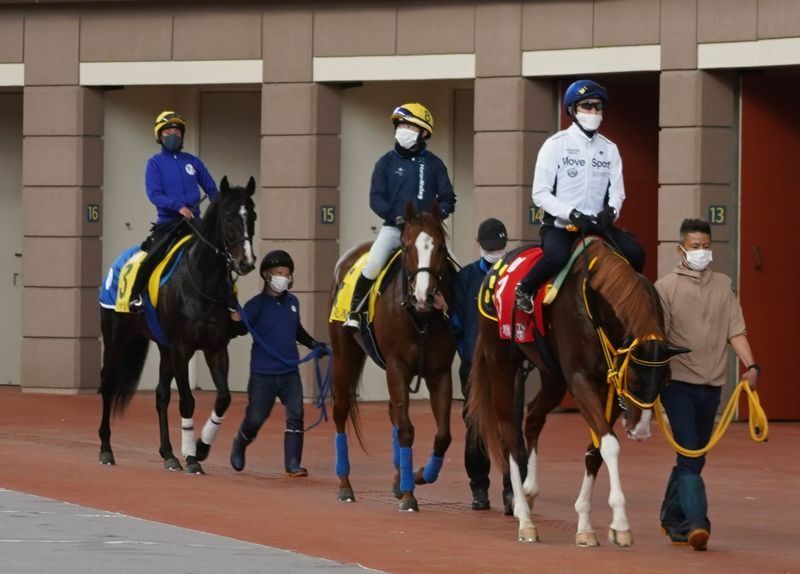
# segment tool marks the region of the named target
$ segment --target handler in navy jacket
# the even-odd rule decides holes
[[[454,303],[451,314],[451,327],[457,343],[457,350],[461,361],[459,375],[464,402],[462,414],[467,427],[464,456],[465,468],[469,478],[473,498],[472,510],[488,510],[490,506],[488,491],[490,483],[490,461],[483,443],[467,416],[467,402],[470,391],[470,378],[473,355],[477,338],[479,320],[477,302],[480,287],[486,275],[492,267],[506,253],[507,233],[504,223],[494,218],[489,218],[481,223],[478,229],[477,240],[480,246],[481,257],[477,260],[461,269],[456,276],[454,287]],[[509,474],[506,471],[503,475],[503,499],[505,503],[508,498],[513,496]]]
[[[368,260],[354,288],[351,312],[343,326],[355,330],[360,328],[359,312],[373,283],[388,259],[391,252],[400,245],[406,203],[411,202],[417,212],[430,212],[434,201],[438,202],[442,218],[446,218],[454,211],[456,198],[446,167],[439,157],[426,149],[426,141],[433,133],[434,120],[429,110],[419,103],[408,103],[396,108],[390,117],[395,127],[395,147],[377,161],[372,176],[370,194],[370,208],[384,221],[381,229],[369,252]]]
[[[157,221],[152,227],[150,236],[142,246],[149,253],[141,264],[131,293],[131,309],[135,311],[142,308],[141,292],[152,271],[165,254],[171,244],[167,236],[175,239],[187,234],[190,230],[187,225],[180,225],[182,219],[199,219],[200,215],[198,204],[201,197],[198,185],[214,201],[218,191],[214,180],[202,161],[196,156],[182,151],[186,125],[185,119],[174,111],[165,111],[157,116],[154,127],[155,139],[163,148],[148,160],[145,172],[145,185],[148,198],[157,208]]]
[[[248,385],[248,402],[244,419],[234,439],[230,459],[231,465],[237,472],[245,468],[245,449],[256,437],[260,429],[271,413],[276,398],[280,398],[286,413],[286,424],[284,436],[285,473],[291,477],[307,477],[307,470],[301,466],[304,432],[303,392],[298,366],[299,354],[296,342],[312,349],[325,348],[324,343],[318,342],[303,328],[300,319],[300,308],[298,298],[287,290],[291,287],[294,264],[290,254],[281,250],[275,250],[266,255],[260,266],[260,273],[265,282],[263,291],[245,303],[244,310],[252,329],[260,337],[260,343],[254,340],[251,349],[250,374]]]

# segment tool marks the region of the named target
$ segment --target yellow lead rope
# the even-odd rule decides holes
[[[748,397],[749,411],[749,427],[751,438],[757,442],[763,442],[767,440],[768,434],[768,420],[755,390],[751,389],[746,380],[741,380],[731,396],[711,438],[706,446],[700,449],[692,450],[684,448],[675,441],[671,430],[665,420],[660,400],[657,400],[654,410],[658,421],[668,441],[678,453],[686,457],[695,458],[702,456],[711,450],[723,436],[732,421],[741,392],[745,391]]]

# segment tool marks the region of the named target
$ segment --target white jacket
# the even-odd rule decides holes
[[[546,140],[540,150],[536,161],[532,191],[532,198],[535,205],[543,209],[545,214],[555,218],[555,226],[564,227],[569,224],[569,213],[574,209],[591,216],[597,215],[603,210],[606,193],[609,197],[609,205],[615,208],[619,217],[625,196],[622,174],[622,164],[617,145],[598,133],[590,139],[574,122],[570,127],[555,134]]]

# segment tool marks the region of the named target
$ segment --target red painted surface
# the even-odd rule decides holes
[[[795,217],[800,211],[797,163],[800,156],[800,136],[787,105],[800,88],[800,76],[768,75],[745,75],[742,79],[741,129],[740,298],[754,355],[764,371],[762,381],[758,388],[761,401],[770,420],[800,420],[800,379],[794,357],[800,313],[800,299],[796,291],[800,283],[800,268],[794,247],[797,241]]]
[[[358,501],[351,504],[337,502],[333,452],[333,424],[329,422],[307,434],[304,464],[311,471],[307,480],[282,477],[283,412],[279,405],[248,451],[248,469],[238,474],[227,465],[231,439],[244,413],[245,396],[236,394],[205,467],[205,477],[164,471],[157,450],[158,435],[153,392],[136,395],[127,414],[112,425],[117,467],[100,466],[97,461],[100,396],[23,395],[18,388],[0,388],[0,487],[212,533],[396,573],[448,573],[511,572],[616,574],[621,572],[680,573],[800,572],[796,539],[800,493],[796,487],[796,446],[800,441],[800,424],[773,425],[768,444],[751,443],[745,425],[735,423],[709,457],[703,473],[709,493],[713,530],[708,553],[671,546],[659,530],[658,511],[674,455],[660,434],[644,444],[622,440],[621,476],[636,545],[628,549],[613,548],[605,540],[609,518],[607,475],[602,469],[594,497],[593,523],[603,546],[584,550],[573,545],[577,519],[573,507],[583,475],[583,452],[590,437],[578,414],[550,415],[540,441],[540,493],[534,513],[543,543],[529,546],[516,542],[517,521],[500,513],[500,479],[494,469],[490,495],[495,508],[487,512],[471,511],[468,481],[463,468],[464,429],[458,403],[453,407],[453,440],[438,482],[417,488],[420,514],[399,513],[390,491],[392,473],[390,428],[385,402],[360,405],[370,454],[364,454],[351,439],[352,481]],[[428,401],[413,401],[410,413],[416,429],[415,465],[426,461],[435,431]],[[181,450],[176,395],[170,408],[173,446]],[[213,406],[213,393],[197,392],[197,412],[207,416]],[[313,420],[317,412],[307,406],[306,420]],[[225,570],[225,564],[214,564],[209,570]],[[29,567],[36,572],[35,557]]]

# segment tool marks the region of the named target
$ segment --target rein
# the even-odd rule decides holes
[[[584,267],[584,276],[582,284],[582,298],[586,312],[591,321],[597,333],[607,366],[606,381],[608,385],[608,391],[605,408],[605,419],[610,422],[612,412],[614,397],[624,398],[640,408],[647,409],[653,408],[656,402],[646,403],[638,399],[628,389],[628,377],[629,367],[631,362],[644,366],[651,367],[666,366],[669,362],[669,358],[659,361],[648,361],[635,357],[634,350],[644,342],[656,340],[662,340],[662,338],[652,334],[641,339],[636,338],[627,346],[618,348],[613,344],[600,323],[592,312],[588,292],[590,272],[597,262],[596,256]],[[594,432],[590,429],[594,447],[599,448],[599,441]]]

